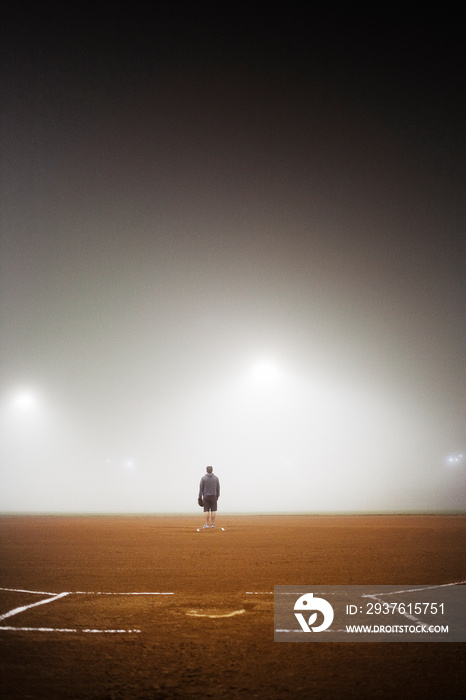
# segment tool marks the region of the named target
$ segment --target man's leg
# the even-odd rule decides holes
[[[213,501],[212,505],[211,518],[211,528],[214,528],[215,518],[216,520],[217,504],[217,498],[214,498]]]

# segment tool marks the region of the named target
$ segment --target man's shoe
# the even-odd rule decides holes
[[[215,527],[214,524],[211,524],[211,528],[213,529]]]
[[[209,529],[209,525],[208,524],[204,524],[203,527],[203,529]]]

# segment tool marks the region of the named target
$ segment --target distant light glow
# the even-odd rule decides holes
[[[452,454],[447,457],[447,463],[451,466],[457,466],[463,463],[464,461],[464,457],[463,453],[454,453],[456,454]]]
[[[278,366],[272,360],[260,360],[251,368],[251,377],[254,382],[265,385],[274,383],[278,380],[280,373]]]
[[[38,398],[36,394],[32,391],[27,389],[23,389],[16,392],[13,396],[13,400],[12,402],[15,407],[21,410],[27,411],[31,410],[37,406],[38,402]]]

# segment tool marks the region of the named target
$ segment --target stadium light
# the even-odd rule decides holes
[[[37,408],[39,404],[39,399],[37,394],[33,390],[29,389],[19,389],[14,392],[12,396],[11,403],[14,408],[22,412],[29,412]]]
[[[250,374],[252,380],[259,385],[270,385],[276,383],[280,376],[280,371],[277,365],[273,361],[267,360],[262,360],[255,363],[252,368]]]

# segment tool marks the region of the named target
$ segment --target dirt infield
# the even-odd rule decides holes
[[[217,530],[196,532],[202,517],[106,517],[4,516],[0,518],[0,595],[1,695],[5,698],[214,698],[446,698],[465,694],[465,645],[457,643],[368,643],[282,644],[273,642],[273,585],[407,585],[438,585],[466,580],[466,516],[219,516]]]

